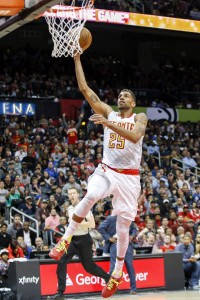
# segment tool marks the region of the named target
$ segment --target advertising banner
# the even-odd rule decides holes
[[[92,275],[86,272],[80,262],[69,263],[67,270],[66,277],[66,287],[65,294],[101,292],[102,288],[104,285],[104,280],[98,277]],[[136,280],[137,288],[150,288],[163,287],[165,286],[164,265],[164,259],[160,257],[158,258],[135,259],[133,262],[136,274]],[[51,295],[56,293],[57,289],[56,264],[41,264],[40,267],[41,291],[41,295]],[[119,285],[119,290],[126,290],[130,289],[130,283],[128,274],[126,269],[124,265],[123,272],[123,283]],[[104,270],[108,272],[110,263],[109,261],[100,261],[96,263],[104,269]]]
[[[54,5],[51,9],[46,12],[49,16],[55,17],[57,16],[63,18],[85,19],[89,21],[119,24],[152,28],[171,30],[200,33],[200,21],[167,17],[152,15],[141,14],[135,13],[118,11],[99,9],[87,9],[83,12],[77,6],[75,10],[71,10],[69,6]]]

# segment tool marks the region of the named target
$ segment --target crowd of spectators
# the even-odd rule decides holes
[[[137,64],[134,59],[120,58],[95,54],[91,57],[86,54],[83,58],[89,85],[100,95],[101,99],[110,105],[116,104],[118,91],[125,86],[135,92],[138,101],[137,106],[151,106],[154,101],[164,102],[165,106],[172,107],[179,105],[179,107],[199,108],[199,93],[200,91],[199,78],[200,67],[199,62],[173,62],[164,58],[158,67],[154,67],[148,72],[141,69]],[[33,98],[52,97],[52,99],[69,98],[80,98],[81,96],[78,90],[75,77],[73,61],[68,59],[66,68],[66,62],[61,59],[53,59],[48,51],[35,51],[29,45],[25,48],[17,51],[14,51],[8,48],[0,51],[1,58],[0,75],[0,95],[4,97]]]
[[[148,14],[171,17],[189,19],[200,20],[200,2],[197,0],[127,0],[129,1],[121,0],[109,0],[105,1],[95,0],[95,7],[97,8],[113,10],[120,11],[132,12]]]

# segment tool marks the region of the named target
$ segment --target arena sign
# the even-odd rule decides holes
[[[165,287],[164,259],[162,257],[150,258],[149,257],[146,259],[138,259],[133,261],[134,266],[136,274],[136,284],[138,289],[145,288]],[[100,292],[105,284],[103,279],[90,274],[86,272],[80,262],[75,262],[68,265],[66,277],[66,288],[65,293],[68,294],[89,293]],[[41,293],[43,295],[50,295],[56,293],[57,287],[56,269],[57,265],[55,264],[45,264],[40,266]],[[130,282],[128,274],[126,269],[124,265],[123,272],[123,283],[119,286],[119,290],[130,290]],[[108,272],[110,263],[109,261],[102,261],[96,263],[100,266]],[[46,276],[47,273],[50,276]]]
[[[0,115],[4,114],[9,115],[25,115],[30,116],[35,115],[35,104],[33,103],[22,103],[4,102],[0,102]]]
[[[83,13],[77,6],[74,11],[70,6],[55,5],[49,10],[42,14],[42,16],[46,15],[54,17],[64,18],[81,19],[85,19],[89,21],[109,23],[116,24],[122,24],[127,25],[144,27],[161,29],[181,31],[187,32],[191,32],[200,33],[200,21],[167,17],[152,15],[134,13],[119,11],[108,10],[98,9],[86,9]]]

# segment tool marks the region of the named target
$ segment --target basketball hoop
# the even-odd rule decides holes
[[[46,20],[48,25],[49,31],[51,33],[54,46],[52,53],[52,57],[59,57],[64,56],[66,57],[70,55],[72,57],[77,53],[82,54],[83,51],[79,44],[80,33],[84,26],[87,20],[87,9],[93,8],[94,0],[82,0],[82,7],[75,7],[75,0],[72,0],[71,6],[64,6],[63,2],[59,5],[53,7],[49,10],[44,13],[44,16]]]

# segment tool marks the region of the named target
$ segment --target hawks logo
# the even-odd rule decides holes
[[[160,120],[164,120],[172,122],[174,122],[178,121],[179,117],[178,114],[178,110],[177,110],[173,108],[160,108],[154,107],[156,108],[147,108],[146,115],[147,113],[147,118],[151,120],[155,120],[159,121]]]

